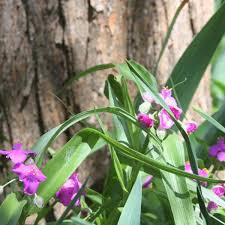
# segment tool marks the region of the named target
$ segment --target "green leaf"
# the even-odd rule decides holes
[[[218,137],[223,133],[212,123],[208,121],[210,120],[205,120],[199,127],[196,133],[193,135],[191,136],[196,136],[197,138],[201,140],[201,143],[199,140],[198,142],[193,139],[192,143],[195,144],[195,149],[196,153],[199,158],[203,158],[207,157],[208,153],[208,146],[206,145],[213,145]],[[221,107],[216,113],[212,115],[212,118],[221,124],[225,124],[225,116],[224,118],[225,110],[225,102]],[[204,141],[208,143],[202,144],[202,141],[204,142]]]
[[[194,110],[198,113],[205,119],[210,123],[216,127],[218,129],[224,133],[225,133],[225,127],[224,127],[212,117],[208,115],[199,109],[194,108]]]
[[[142,185],[140,177],[138,176],[134,185],[132,189],[126,202],[120,217],[117,225],[140,225],[141,208],[142,190]]]
[[[78,136],[74,136],[70,141],[66,143],[46,165],[42,171],[47,177],[46,181],[41,184],[38,190],[38,196],[41,196],[44,200],[45,205],[49,200],[59,189],[66,181],[78,167],[87,157],[90,154],[91,150],[88,144],[82,143],[82,139]],[[40,211],[39,210],[36,206],[36,211]],[[31,211],[32,213],[34,209],[34,206]]]
[[[26,202],[25,200],[19,202],[17,199],[15,194],[13,193],[11,194],[9,194],[0,207],[0,224],[3,225],[17,225],[19,220],[24,206],[25,206]]]
[[[74,75],[67,80],[64,84],[63,87],[57,94],[61,94],[65,89],[67,87],[71,85],[72,85],[72,83],[83,77],[84,77],[89,74],[92,73],[103,70],[108,69],[115,67],[115,65],[110,63],[108,64],[102,64],[91,67],[86,70],[81,72],[78,74]]]
[[[203,28],[196,36],[192,43],[188,47],[176,65],[171,74],[170,78],[167,83],[167,86],[172,87],[171,79],[175,85],[186,79],[188,80],[182,85],[177,86],[175,89],[177,96],[179,96],[179,101],[182,107],[184,113],[186,112],[193,96],[206,69],[220,41],[224,34],[225,30],[225,22],[224,18],[225,10],[225,3],[221,7],[213,16]]]
[[[32,148],[37,154],[37,156],[35,160],[38,166],[39,165],[40,167],[43,157],[44,153],[57,137],[67,129],[76,123],[80,121],[89,117],[89,116],[104,112],[114,114],[119,116],[126,120],[128,120],[134,124],[139,127],[141,127],[139,123],[137,122],[136,118],[132,116],[124,110],[120,108],[116,107],[108,107],[104,108],[100,108],[87,111],[79,113],[79,114],[73,116],[60,125],[52,129],[40,137],[39,139]],[[147,129],[144,130],[160,145],[158,141],[158,139],[152,132]]]
[[[196,221],[192,203],[185,179],[184,177],[179,177],[173,174],[166,172],[162,172],[162,177],[166,190],[170,204],[174,218],[175,225],[197,225]],[[169,164],[174,166],[179,167],[184,165],[184,149],[182,143],[180,143],[177,135],[175,134],[169,136],[163,143],[164,150],[163,154]]]
[[[112,160],[117,176],[122,188],[126,193],[127,191],[124,183],[124,179],[122,167],[118,158],[117,154],[112,146],[108,145]],[[109,131],[108,133],[103,124],[103,123],[97,113],[96,116],[96,117],[98,121],[103,133],[107,135],[109,135]]]
[[[89,188],[86,188],[86,193],[85,197],[89,198],[93,203],[97,203],[98,205],[102,205],[103,199],[101,198],[103,198],[101,194],[97,192],[96,191]]]
[[[85,128],[78,133],[78,135],[98,135],[114,147],[117,152],[131,159],[133,159],[143,164],[147,167],[152,168],[156,170],[162,170],[179,175],[193,179],[195,179],[201,181],[205,181],[211,183],[225,183],[225,180],[217,180],[209,178],[199,176],[195,174],[188,173],[175,167],[167,165],[158,161],[148,157],[141,153],[122,144],[110,137],[102,133],[96,129],[90,128]]]

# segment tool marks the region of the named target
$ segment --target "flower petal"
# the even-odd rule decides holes
[[[159,115],[159,120],[160,124],[159,125],[159,129],[170,129],[174,124],[173,120],[171,118],[165,109],[163,109],[159,112],[158,117]]]
[[[222,152],[222,151],[217,154],[217,159],[222,162],[225,162],[225,152]]]
[[[207,208],[209,212],[210,212],[217,209],[218,207],[218,205],[214,202],[212,201],[211,200],[208,204]]]
[[[28,195],[32,195],[36,193],[39,185],[41,183],[36,180],[31,180],[26,178],[26,179],[23,180],[24,186],[24,193]]]
[[[3,155],[8,155],[10,151],[2,150],[0,150],[0,154]]]

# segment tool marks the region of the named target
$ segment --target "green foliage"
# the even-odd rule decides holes
[[[203,74],[211,59],[217,47],[225,32],[225,22],[224,18],[225,10],[225,4],[223,4],[214,15],[197,35],[181,57],[173,70],[169,80],[168,79],[167,85],[171,87],[173,86],[172,82],[175,84],[179,83],[186,79],[188,80],[175,88],[176,94],[179,98],[180,105],[185,113],[198,86]]]
[[[27,201],[18,201],[15,194],[13,193],[9,195],[8,195],[0,207],[0,215],[1,221],[0,219],[1,225],[17,225],[19,220],[24,206],[25,206],[26,202]]]

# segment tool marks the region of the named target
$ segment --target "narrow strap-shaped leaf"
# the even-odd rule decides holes
[[[185,177],[178,177],[173,174],[162,171],[162,177],[164,185],[166,189],[172,212],[174,217],[174,221],[176,225],[196,225],[196,222],[191,198],[187,186]],[[179,142],[178,137],[175,133],[168,136],[163,143],[163,150],[164,148],[163,154],[167,161],[169,163],[177,167],[184,165],[184,149],[182,143]]]
[[[193,96],[197,88],[205,70],[211,59],[220,41],[224,34],[225,30],[225,21],[224,17],[225,13],[225,5],[224,3],[218,11],[217,11],[203,28],[196,36],[192,42],[188,47],[179,60],[172,72],[170,78],[167,82],[167,86],[172,87],[170,79],[176,84],[186,79],[188,80],[181,85],[176,87],[176,92],[179,97],[179,101],[181,105],[184,112],[186,112]]]
[[[39,139],[32,148],[38,155],[37,154],[36,161],[38,165],[40,165],[42,161],[42,157],[47,148],[48,148],[57,137],[67,129],[76,123],[82,120],[87,118],[92,115],[94,115],[98,113],[102,113],[104,112],[114,114],[119,116],[127,120],[128,120],[134,124],[139,127],[141,127],[141,126],[133,116],[132,116],[124,110],[120,108],[116,107],[106,107],[104,108],[100,108],[87,111],[79,113],[79,114],[73,116],[58,126],[52,129],[40,137]],[[147,129],[144,130],[160,145],[160,143],[157,138],[152,132]]]
[[[92,73],[103,70],[108,69],[115,67],[115,65],[111,63],[107,64],[102,64],[91,67],[86,70],[74,75],[67,80],[63,85],[62,89],[58,92],[58,94],[62,94],[66,87],[70,86],[74,82],[83,77],[91,73]]]
[[[216,127],[216,128],[224,133],[225,133],[225,127],[223,126],[212,117],[203,112],[202,110],[194,108],[194,110],[198,113],[206,120]]]
[[[217,180],[209,178],[199,176],[195,174],[188,173],[175,167],[167,165],[158,161],[148,157],[141,153],[136,151],[135,150],[124,145],[120,143],[112,138],[108,136],[107,136],[96,129],[92,128],[86,128],[77,133],[79,134],[78,135],[82,136],[82,134],[91,135],[98,135],[114,147],[117,152],[120,153],[129,158],[135,160],[144,164],[148,167],[153,168],[157,170],[162,170],[182,176],[193,179],[201,181],[203,181],[211,183],[225,183],[225,180]]]
[[[142,185],[140,177],[138,176],[129,195],[127,200],[123,209],[117,225],[140,225],[141,209],[142,190]]]
[[[0,207],[0,224],[3,225],[17,225],[24,206],[25,206],[26,202],[25,200],[20,202],[16,199],[16,195],[13,193],[9,195],[8,195]]]

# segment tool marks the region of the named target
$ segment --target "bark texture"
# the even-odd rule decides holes
[[[13,142],[20,141],[27,147],[31,147],[38,137],[49,129],[64,121],[69,115],[69,111],[76,112],[107,104],[106,100],[103,95],[103,88],[107,72],[101,72],[80,80],[69,90],[63,100],[68,107],[64,106],[52,93],[61,88],[62,83],[69,77],[75,73],[100,63],[121,62],[127,58],[132,58],[143,64],[151,70],[155,63],[161,47],[163,39],[177,7],[182,2],[178,0],[47,0],[0,0],[0,107],[1,113],[0,130],[9,141],[2,141],[2,147],[9,147]],[[178,59],[195,35],[212,15],[213,7],[213,0],[190,0],[183,9],[176,23],[167,48],[159,66],[157,77],[161,85],[165,82]],[[193,103],[200,105],[203,110],[209,111],[211,102],[209,88],[209,73],[206,74],[202,81]],[[89,160],[83,167],[87,173],[92,172],[94,179],[101,178],[105,159],[104,155],[98,162],[96,156]],[[71,133],[65,133],[58,141],[58,145],[62,144]],[[91,117],[90,122],[95,120]]]

